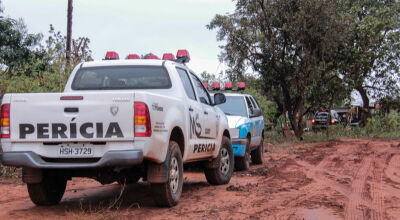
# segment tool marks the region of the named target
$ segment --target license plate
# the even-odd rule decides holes
[[[59,146],[59,155],[63,157],[90,157],[94,156],[94,148],[92,145],[86,144],[64,144]]]

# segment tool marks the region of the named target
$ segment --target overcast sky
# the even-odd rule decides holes
[[[187,65],[199,74],[205,70],[211,73],[220,72],[224,65],[219,66],[218,55],[220,51],[218,46],[222,43],[216,41],[216,30],[210,31],[205,27],[216,14],[223,14],[234,11],[235,3],[230,0],[151,0],[147,1],[139,0],[75,0],[73,15],[73,38],[84,37],[89,37],[91,41],[90,46],[94,59],[102,59],[108,50],[113,50],[119,53],[120,58],[124,58],[130,53],[136,53],[142,55],[151,52],[160,57],[165,52],[171,52],[175,54],[178,49],[187,49],[191,56],[191,62]],[[65,34],[67,21],[67,0],[2,0],[5,15],[14,18],[23,18],[29,32],[47,34],[51,23],[55,28]]]

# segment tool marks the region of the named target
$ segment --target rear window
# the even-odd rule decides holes
[[[72,90],[99,90],[130,89],[166,89],[171,87],[171,82],[168,73],[164,67],[158,66],[113,66],[111,67],[99,67],[83,68],[79,70],[75,76],[72,86]]]

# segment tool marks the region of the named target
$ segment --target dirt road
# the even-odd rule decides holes
[[[277,149],[271,148],[265,156],[267,161],[266,165],[252,166],[249,172],[236,172],[229,185],[219,186],[211,186],[206,183],[203,173],[199,172],[186,173],[182,197],[178,206],[168,209],[161,209],[156,207],[149,192],[149,185],[145,183],[127,186],[121,194],[121,186],[115,184],[103,186],[94,181],[86,179],[74,179],[68,183],[67,190],[60,205],[51,207],[35,207],[28,198],[26,187],[21,182],[5,183],[0,184],[0,219],[166,219],[356,219],[400,219],[400,140],[351,139],[345,140],[303,145]]]

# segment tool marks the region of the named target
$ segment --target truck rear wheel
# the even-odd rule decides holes
[[[42,182],[33,184],[27,184],[28,191],[31,201],[35,204],[39,206],[44,206],[55,205],[59,203],[62,198],[66,188],[67,180],[65,177],[59,176],[46,175],[44,174],[42,178]]]
[[[157,205],[163,207],[171,207],[177,205],[180,198],[182,192],[183,182],[183,168],[182,157],[179,146],[175,141],[169,141],[169,148],[165,162],[167,166],[168,172],[168,181],[165,183],[152,183],[151,188],[153,193],[154,199]]]
[[[218,166],[215,168],[205,168],[204,172],[207,180],[209,184],[214,185],[221,185],[229,183],[230,180],[233,172],[234,164],[234,158],[232,146],[230,141],[229,138],[224,136],[222,139],[221,148],[220,148],[217,160],[218,160]]]
[[[264,139],[262,136],[260,145],[256,149],[251,152],[251,159],[254,164],[262,164],[264,161]]]
[[[250,141],[247,139],[245,150],[245,155],[242,157],[235,157],[235,169],[238,171],[245,171],[249,169],[250,165],[250,144],[249,146]]]

